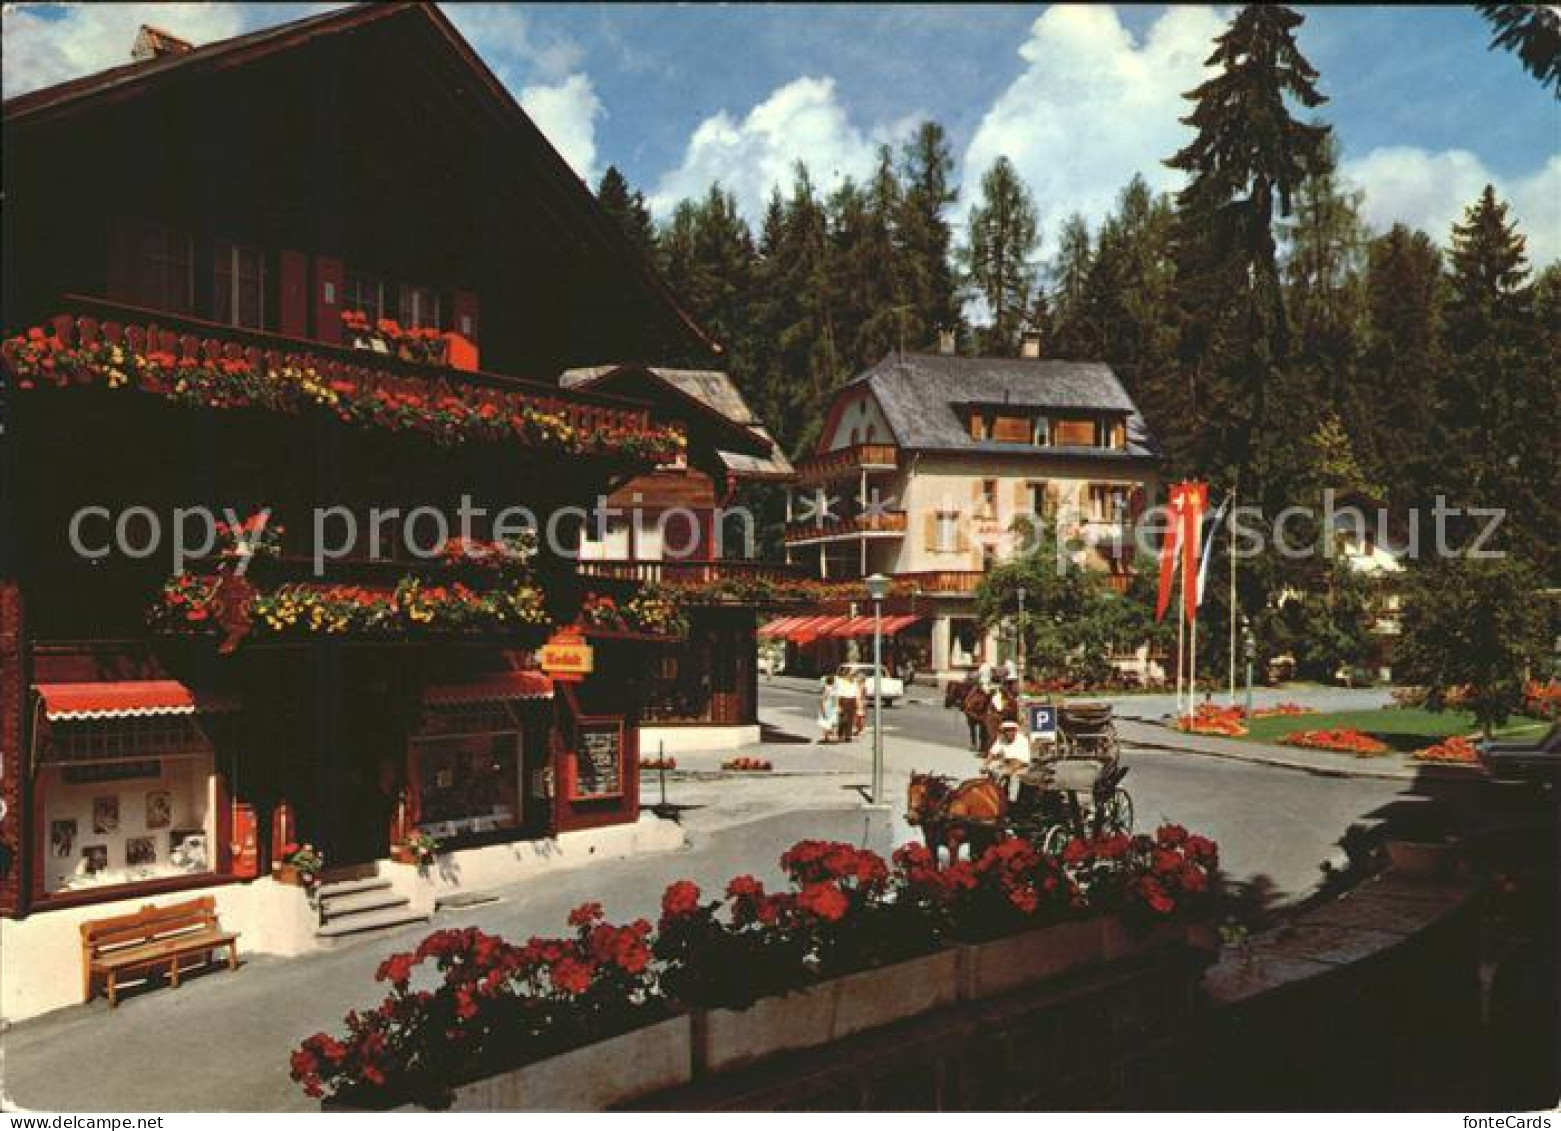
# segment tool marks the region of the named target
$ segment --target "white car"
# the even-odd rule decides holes
[[[841,665],[837,672],[849,672],[853,678],[862,683],[864,708],[870,710],[873,702],[878,673],[873,664],[867,663]],[[884,674],[881,679],[881,689],[882,701],[885,706],[891,706],[904,697],[905,691],[903,682],[898,678]]]

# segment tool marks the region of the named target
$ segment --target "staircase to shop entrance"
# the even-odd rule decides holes
[[[320,921],[316,936],[325,940],[334,940],[387,930],[414,922],[427,921],[429,916],[412,908],[407,897],[397,894],[389,880],[374,874],[322,883],[317,893]]]

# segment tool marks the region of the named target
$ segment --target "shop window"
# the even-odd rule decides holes
[[[371,326],[385,317],[385,284],[381,278],[366,273],[348,270],[345,274],[343,285],[342,310],[347,311],[359,311],[366,315]]]
[[[35,787],[38,845],[46,896],[217,872],[214,812],[216,789],[213,748],[197,724],[189,716],[152,716],[52,723],[43,741]]]
[[[264,329],[265,314],[266,266],[263,250],[218,240],[215,245],[214,259],[213,320],[221,323],[253,329]]]
[[[521,824],[522,739],[519,723],[506,703],[479,703],[427,708],[422,727],[410,743],[409,774],[417,827],[441,840],[516,828]]]
[[[190,314],[193,308],[193,245],[190,235],[159,224],[145,224],[138,229],[133,251],[134,257],[131,278],[131,302],[141,306],[175,313]]]
[[[713,718],[713,641],[705,638],[674,652],[666,652],[657,657],[649,683],[645,714],[647,721],[703,723],[711,722]]]
[[[398,320],[403,328],[425,328],[443,330],[441,295],[435,288],[402,284],[399,290]]]

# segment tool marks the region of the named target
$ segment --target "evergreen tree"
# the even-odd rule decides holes
[[[637,252],[648,258],[652,255],[655,244],[655,227],[642,192],[631,189],[627,180],[615,166],[609,165],[599,181],[596,196],[603,209],[615,222]]]
[[[903,189],[896,227],[905,280],[905,303],[909,306],[904,329],[907,349],[923,349],[935,343],[939,330],[959,331],[963,321],[951,255],[954,236],[945,211],[957,201],[957,188],[951,183],[954,161],[943,126],[926,120],[902,149],[900,177]]]
[[[1491,49],[1502,48],[1517,54],[1523,66],[1546,87],[1552,87],[1557,95],[1561,97],[1561,15],[1552,7],[1535,3],[1513,4],[1481,3],[1476,5],[1493,30]]]
[[[1198,470],[1223,478],[1241,477],[1250,496],[1254,481],[1280,480],[1286,460],[1280,449],[1292,441],[1295,405],[1268,403],[1289,350],[1274,231],[1275,215],[1288,216],[1300,184],[1315,170],[1327,128],[1299,121],[1290,113],[1287,98],[1311,109],[1325,100],[1316,87],[1317,74],[1295,45],[1294,34],[1303,17],[1283,6],[1249,5],[1240,10],[1206,62],[1220,71],[1186,96],[1195,106],[1183,122],[1197,131],[1194,140],[1166,162],[1190,176],[1178,199],[1178,288],[1183,298],[1181,352],[1194,431],[1186,456]],[[1268,504],[1280,502],[1284,484],[1268,482],[1263,493]]]
[[[1052,286],[1050,307],[1053,339],[1043,344],[1045,351],[1053,356],[1087,360],[1100,358],[1104,351],[1105,327],[1094,322],[1088,305],[1090,280],[1094,262],[1094,250],[1088,226],[1082,214],[1074,213],[1065,220],[1059,234],[1057,255],[1051,267]]]
[[[1007,157],[999,157],[981,180],[981,199],[970,212],[967,242],[959,254],[969,288],[985,302],[988,324],[980,329],[979,338],[985,353],[1015,354],[1033,296],[1035,273],[1033,258],[1038,247],[1037,216],[1030,194]]]
[[[1373,476],[1385,485],[1388,501],[1397,513],[1429,506],[1435,491],[1432,463],[1440,421],[1442,257],[1433,240],[1425,233],[1400,224],[1368,244],[1364,286],[1365,321],[1361,336],[1360,395],[1355,402],[1361,413],[1362,446]]]

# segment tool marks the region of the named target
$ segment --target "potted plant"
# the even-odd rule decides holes
[[[273,876],[279,882],[311,889],[319,883],[324,864],[324,854],[309,844],[299,844],[291,842],[283,846],[281,860],[273,864]]]
[[[391,855],[394,862],[425,867],[433,863],[440,846],[438,840],[429,833],[422,830],[414,830],[400,842],[392,846]]]

